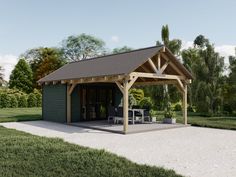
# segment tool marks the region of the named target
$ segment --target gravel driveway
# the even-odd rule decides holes
[[[49,122],[43,121],[34,121],[30,122],[1,123],[3,126],[31,133],[31,134],[50,137],[59,137],[69,142],[98,149],[104,149],[122,156],[124,156],[133,161],[138,163],[152,165],[162,166],[166,168],[173,169],[178,173],[186,176],[199,177],[232,177],[236,176],[236,131],[224,130],[205,128],[189,127],[149,132],[125,135],[117,134],[94,130],[87,129]]]

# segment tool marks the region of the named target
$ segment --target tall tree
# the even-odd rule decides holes
[[[32,71],[30,67],[27,62],[23,59],[20,59],[13,70],[10,76],[9,87],[10,88],[15,88],[27,93],[28,93],[32,92],[33,88],[32,87]]]
[[[105,42],[102,40],[90,35],[87,35],[83,33],[83,34],[75,36],[69,36],[67,39],[62,42],[62,48],[64,55],[65,58],[70,61],[76,61],[93,57],[103,54],[105,49],[104,46],[105,46]]]
[[[231,109],[227,111],[236,111],[236,47],[235,49],[235,56],[230,56],[229,59],[230,66],[229,67],[230,71],[228,81],[228,85],[227,98],[226,98],[228,105],[230,108]]]
[[[221,111],[222,107],[222,94],[223,96],[222,84],[224,64],[224,58],[222,57],[216,52],[213,44],[210,44],[209,40],[202,35],[199,36],[195,39],[194,48],[190,48],[182,52],[182,56],[184,64],[191,71],[194,76],[194,78],[190,91],[195,94],[190,94],[191,98],[194,102],[196,107],[199,112],[203,112],[211,115]]]
[[[0,65],[0,87],[4,85],[5,81],[4,78],[3,69]]]
[[[60,49],[56,48],[44,48],[40,47],[40,48],[31,49],[22,54],[21,57],[25,57],[28,62],[30,65],[33,72],[33,84],[34,88],[38,88],[37,81],[46,75],[54,71],[59,68],[65,64],[65,61],[62,56],[62,52]]]
[[[162,26],[161,35],[162,41],[164,45],[170,49],[173,54],[178,56],[180,55],[180,51],[181,49],[182,43],[180,39],[174,39],[170,40],[169,37],[169,33],[170,35],[168,25],[164,25]],[[161,43],[162,42],[158,41],[156,42],[157,46],[158,44],[160,45]]]
[[[112,52],[114,54],[118,54],[119,53],[132,51],[133,49],[127,46],[125,46],[118,48],[114,48]]]

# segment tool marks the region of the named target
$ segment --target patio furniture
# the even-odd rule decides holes
[[[119,122],[123,123],[123,107],[118,107],[117,109],[117,113],[114,118],[114,124],[118,124]],[[134,124],[134,120],[133,111],[129,110],[128,113],[128,117],[129,117],[128,121],[131,122],[133,123],[131,124]]]
[[[111,119],[113,122],[116,115],[116,110],[114,106],[109,106],[108,109],[108,123],[110,123]]]
[[[146,118],[147,120],[148,118],[148,122],[152,122],[151,121],[150,108],[148,107],[143,107],[144,109],[144,122]]]

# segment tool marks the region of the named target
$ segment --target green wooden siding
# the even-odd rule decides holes
[[[44,85],[43,88],[43,109],[42,111],[43,115],[42,115],[44,120],[58,122],[65,123],[66,121],[66,93],[67,89],[66,85]]]
[[[73,122],[77,122],[80,120],[81,114],[79,113],[81,113],[80,92],[80,85],[77,85],[74,89],[71,96],[71,121]]]

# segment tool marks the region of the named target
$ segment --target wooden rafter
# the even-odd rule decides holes
[[[166,69],[170,62],[169,60],[161,67],[160,72],[163,73],[165,69]]]
[[[179,75],[184,76],[184,74],[171,62],[169,62],[169,64]],[[167,61],[169,61],[169,58],[165,55],[167,54],[162,53],[161,56]]]
[[[118,81],[115,81],[116,84],[122,93],[123,95],[124,89],[124,88],[122,84]]]
[[[156,67],[152,60],[151,60],[149,57],[148,62],[155,73],[159,73],[159,71]]]

